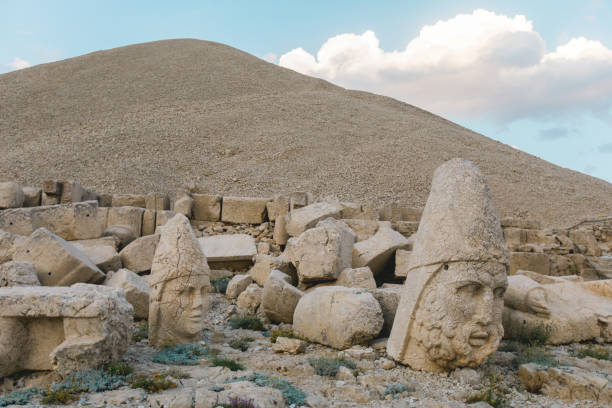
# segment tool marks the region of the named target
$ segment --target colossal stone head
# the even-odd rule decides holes
[[[503,334],[502,318],[503,308],[503,297],[507,284],[508,257],[499,220],[491,200],[489,188],[486,179],[473,163],[462,159],[453,159],[443,164],[435,171],[430,195],[422,216],[409,263],[408,272],[386,351],[393,359],[417,369],[439,372],[465,366],[473,367],[482,364],[491,353],[495,351]]]
[[[150,285],[151,291],[149,317],[149,340],[152,345],[159,347],[163,346],[197,341],[201,339],[201,332],[204,326],[204,317],[209,308],[210,272],[205,255],[203,254],[187,218],[179,214],[174,217],[165,224],[155,253],[151,271]]]

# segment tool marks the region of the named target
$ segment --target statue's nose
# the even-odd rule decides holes
[[[202,306],[202,296],[201,291],[197,290],[196,290],[194,294],[193,308],[198,308]]]
[[[493,291],[489,288],[485,288],[481,297],[478,301],[476,313],[475,318],[477,322],[487,326],[492,321],[494,296]]]

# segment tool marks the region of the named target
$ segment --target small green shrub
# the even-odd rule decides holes
[[[611,352],[603,347],[596,347],[590,346],[581,349],[577,354],[577,358],[582,358],[589,357],[597,359],[602,360],[612,361],[612,352]]]
[[[177,384],[169,378],[168,379],[169,375],[165,373],[159,374],[153,374],[149,376],[148,375],[140,374],[133,376],[130,380],[130,384],[131,388],[140,388],[144,390],[149,393],[155,393],[160,392],[164,390],[175,388],[177,387]]]
[[[311,359],[308,360],[309,364],[314,368],[316,374],[322,376],[335,377],[340,367],[344,366],[352,370],[356,369],[355,363],[346,359],[321,357],[323,358]]]
[[[297,335],[292,331],[294,330],[283,329],[279,329],[277,330],[273,330],[270,334],[270,342],[275,343],[278,337],[284,337],[288,338],[304,340],[303,338]]]
[[[247,337],[242,337],[238,339],[234,339],[229,342],[230,347],[237,349],[244,352],[248,350],[250,342],[254,341],[254,338],[246,336]]]
[[[394,396],[405,392],[413,392],[414,390],[413,388],[403,384],[391,384],[393,385],[388,385],[385,389],[385,395],[390,395]]]
[[[134,342],[138,342],[144,339],[148,339],[148,322],[146,321],[142,321],[136,325],[132,336],[132,341]]]
[[[502,341],[502,342],[498,348],[498,351],[507,352],[517,352],[520,347],[519,343],[515,341],[511,340],[504,340],[506,341]]]
[[[37,388],[29,388],[15,391],[7,395],[0,398],[0,407],[5,407],[13,405],[24,405],[28,404],[33,396],[41,394],[44,390]]]
[[[124,362],[118,362],[114,363],[110,363],[103,366],[103,370],[109,374],[115,376],[127,376],[133,373],[133,368]]]
[[[218,350],[212,349],[197,343],[188,343],[164,348],[154,356],[153,361],[161,364],[184,365],[197,365],[200,359],[208,357],[213,357],[218,354]]]
[[[229,380],[225,382],[227,383],[243,381],[250,381],[261,387],[271,387],[281,391],[285,403],[289,406],[300,406],[305,405],[306,398],[306,394],[302,391],[296,388],[289,382],[279,377],[271,376],[266,373],[261,372]]]
[[[244,366],[235,360],[230,359],[221,357],[214,357],[212,361],[212,366],[217,367],[226,367],[230,369],[232,371],[236,371],[243,370]]]
[[[55,390],[48,386],[42,397],[41,402],[44,404],[64,405],[77,400],[80,393],[78,390],[69,388],[55,389]]]
[[[520,330],[516,330],[513,334],[513,339],[522,344],[533,346],[541,346],[546,345],[550,338],[551,332],[551,327],[543,324],[533,328],[529,328],[524,325]]]
[[[69,390],[76,393],[81,392],[97,392],[113,390],[126,385],[126,375],[113,374],[110,370],[108,371],[104,368],[100,369],[94,369],[77,371],[70,374],[61,382],[50,386],[51,391]]]
[[[211,284],[215,292],[218,293],[225,294],[228,284],[231,279],[230,277],[224,277],[224,278],[213,280],[212,279]]]
[[[247,329],[257,331],[262,331],[265,329],[263,324],[259,318],[254,314],[246,314],[244,315],[234,316],[229,319],[229,326],[233,329]]]
[[[467,398],[465,402],[469,404],[481,401],[486,402],[494,408],[498,408],[506,406],[509,389],[503,384],[503,376],[497,368],[489,367],[486,371],[482,381],[483,389],[470,394]]]

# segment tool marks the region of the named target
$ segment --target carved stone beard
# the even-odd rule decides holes
[[[435,364],[449,370],[458,367],[475,367],[484,363],[490,354],[496,350],[503,335],[503,325],[492,323],[485,327],[481,325],[470,322],[459,324],[448,317],[445,311],[443,299],[439,299],[435,289],[438,283],[436,277],[427,285],[415,317],[415,326],[413,330],[413,337]],[[476,329],[486,331],[489,335],[487,342],[480,346],[474,347],[469,342],[470,336]]]

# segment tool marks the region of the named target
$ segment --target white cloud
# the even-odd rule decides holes
[[[15,57],[11,63],[9,65],[12,69],[16,70],[26,68],[32,66],[29,62],[18,57]]]
[[[266,54],[261,58],[271,63],[276,63],[278,58],[278,55],[270,52]]]
[[[527,116],[559,114],[574,110],[606,111],[612,104],[612,51],[599,42],[583,38],[572,38],[554,50],[547,50],[544,40],[534,29],[532,22],[522,15],[510,17],[479,9],[470,14],[460,14],[451,19],[423,27],[418,36],[410,41],[402,51],[384,51],[381,47],[374,31],[367,31],[362,34],[342,34],[328,39],[314,56],[299,47],[281,56],[278,64],[305,74],[320,77],[348,88],[365,90],[394,97],[443,115],[464,118],[480,117],[484,114],[503,122]]]

